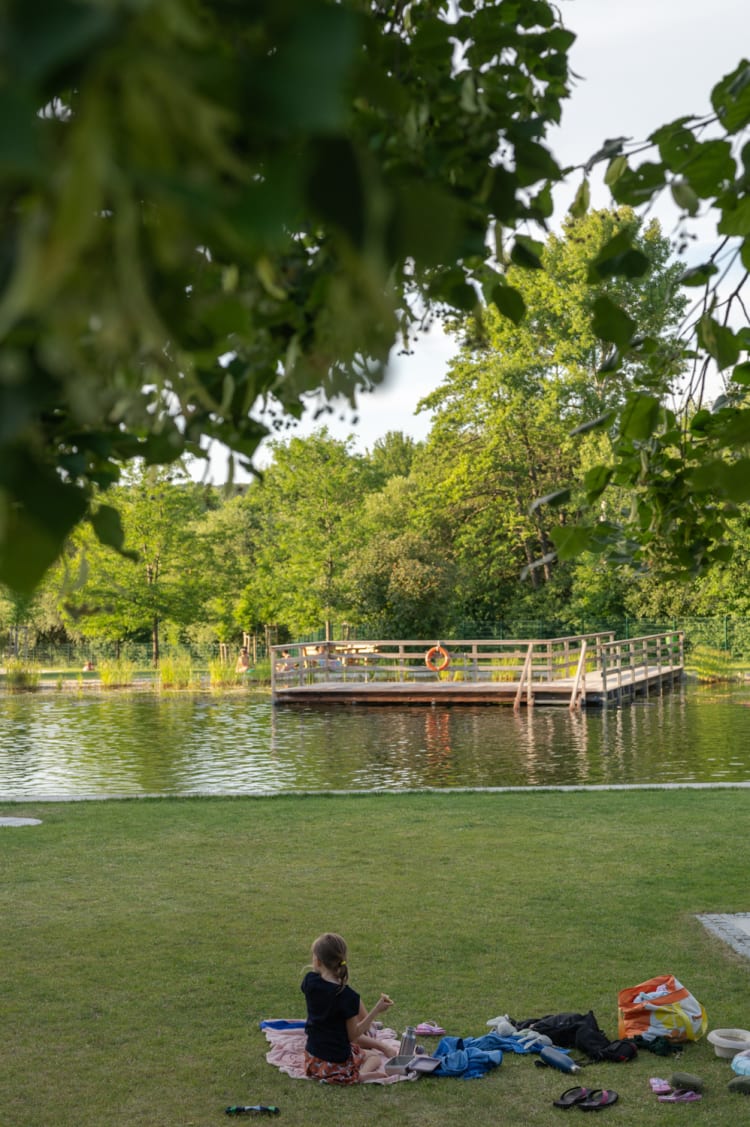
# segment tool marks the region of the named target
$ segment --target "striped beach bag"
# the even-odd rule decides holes
[[[621,990],[618,995],[618,1025],[620,1038],[640,1036],[648,1041],[663,1037],[676,1042],[697,1040],[705,1033],[707,1026],[706,1010],[689,991],[672,975],[660,975],[633,987]]]

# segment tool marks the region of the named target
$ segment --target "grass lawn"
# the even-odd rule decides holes
[[[501,1067],[483,1080],[434,1079],[340,1090],[288,1078],[267,1064],[261,1018],[303,1016],[300,982],[313,937],[325,929],[341,931],[349,942],[352,983],[370,1003],[382,988],[396,1000],[387,1019],[399,1029],[429,1018],[456,1035],[481,1036],[489,1019],[504,1012],[518,1019],[592,1008],[607,1035],[617,1036],[616,992],[656,974],[672,972],[705,1004],[711,1027],[750,1027],[750,964],[703,930],[694,913],[750,911],[750,791],[681,791],[393,795],[5,804],[0,814],[42,818],[40,827],[0,828],[0,1014],[0,1120],[4,1127],[207,1126],[230,1122],[222,1111],[228,1103],[277,1103],[280,1123],[327,1127],[364,1125],[549,1124],[564,1116],[551,1101],[577,1080],[508,1053]],[[705,1039],[673,1059],[642,1052],[632,1064],[591,1065],[579,1077],[586,1086],[616,1088],[621,1102],[603,1113],[611,1123],[639,1125],[680,1122],[723,1127],[748,1118],[750,1099],[726,1091],[732,1072]],[[668,1076],[676,1068],[696,1072],[708,1082],[704,1099],[686,1110],[656,1102],[647,1077]]]

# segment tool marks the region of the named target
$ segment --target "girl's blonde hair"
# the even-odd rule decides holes
[[[324,933],[316,938],[312,945],[312,953],[327,970],[338,979],[341,989],[348,982],[347,948],[346,943],[342,936],[335,933]]]

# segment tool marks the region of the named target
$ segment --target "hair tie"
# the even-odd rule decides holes
[[[346,964],[346,960],[342,960],[339,965],[341,966],[339,967],[346,967],[347,963]]]

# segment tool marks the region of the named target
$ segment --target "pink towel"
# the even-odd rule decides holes
[[[266,1055],[267,1061],[292,1077],[306,1079],[304,1054],[306,1038],[305,1029],[291,1029],[279,1030],[265,1027],[264,1032],[272,1048]],[[379,1054],[382,1058],[382,1065],[377,1071],[369,1073],[362,1083],[372,1083],[387,1084],[406,1079],[417,1079],[416,1075],[405,1076],[400,1074],[389,1074],[385,1072],[385,1065],[389,1057],[384,1053]],[[398,1044],[398,1034],[390,1029],[384,1029],[369,1035],[377,1038],[394,1041]]]

